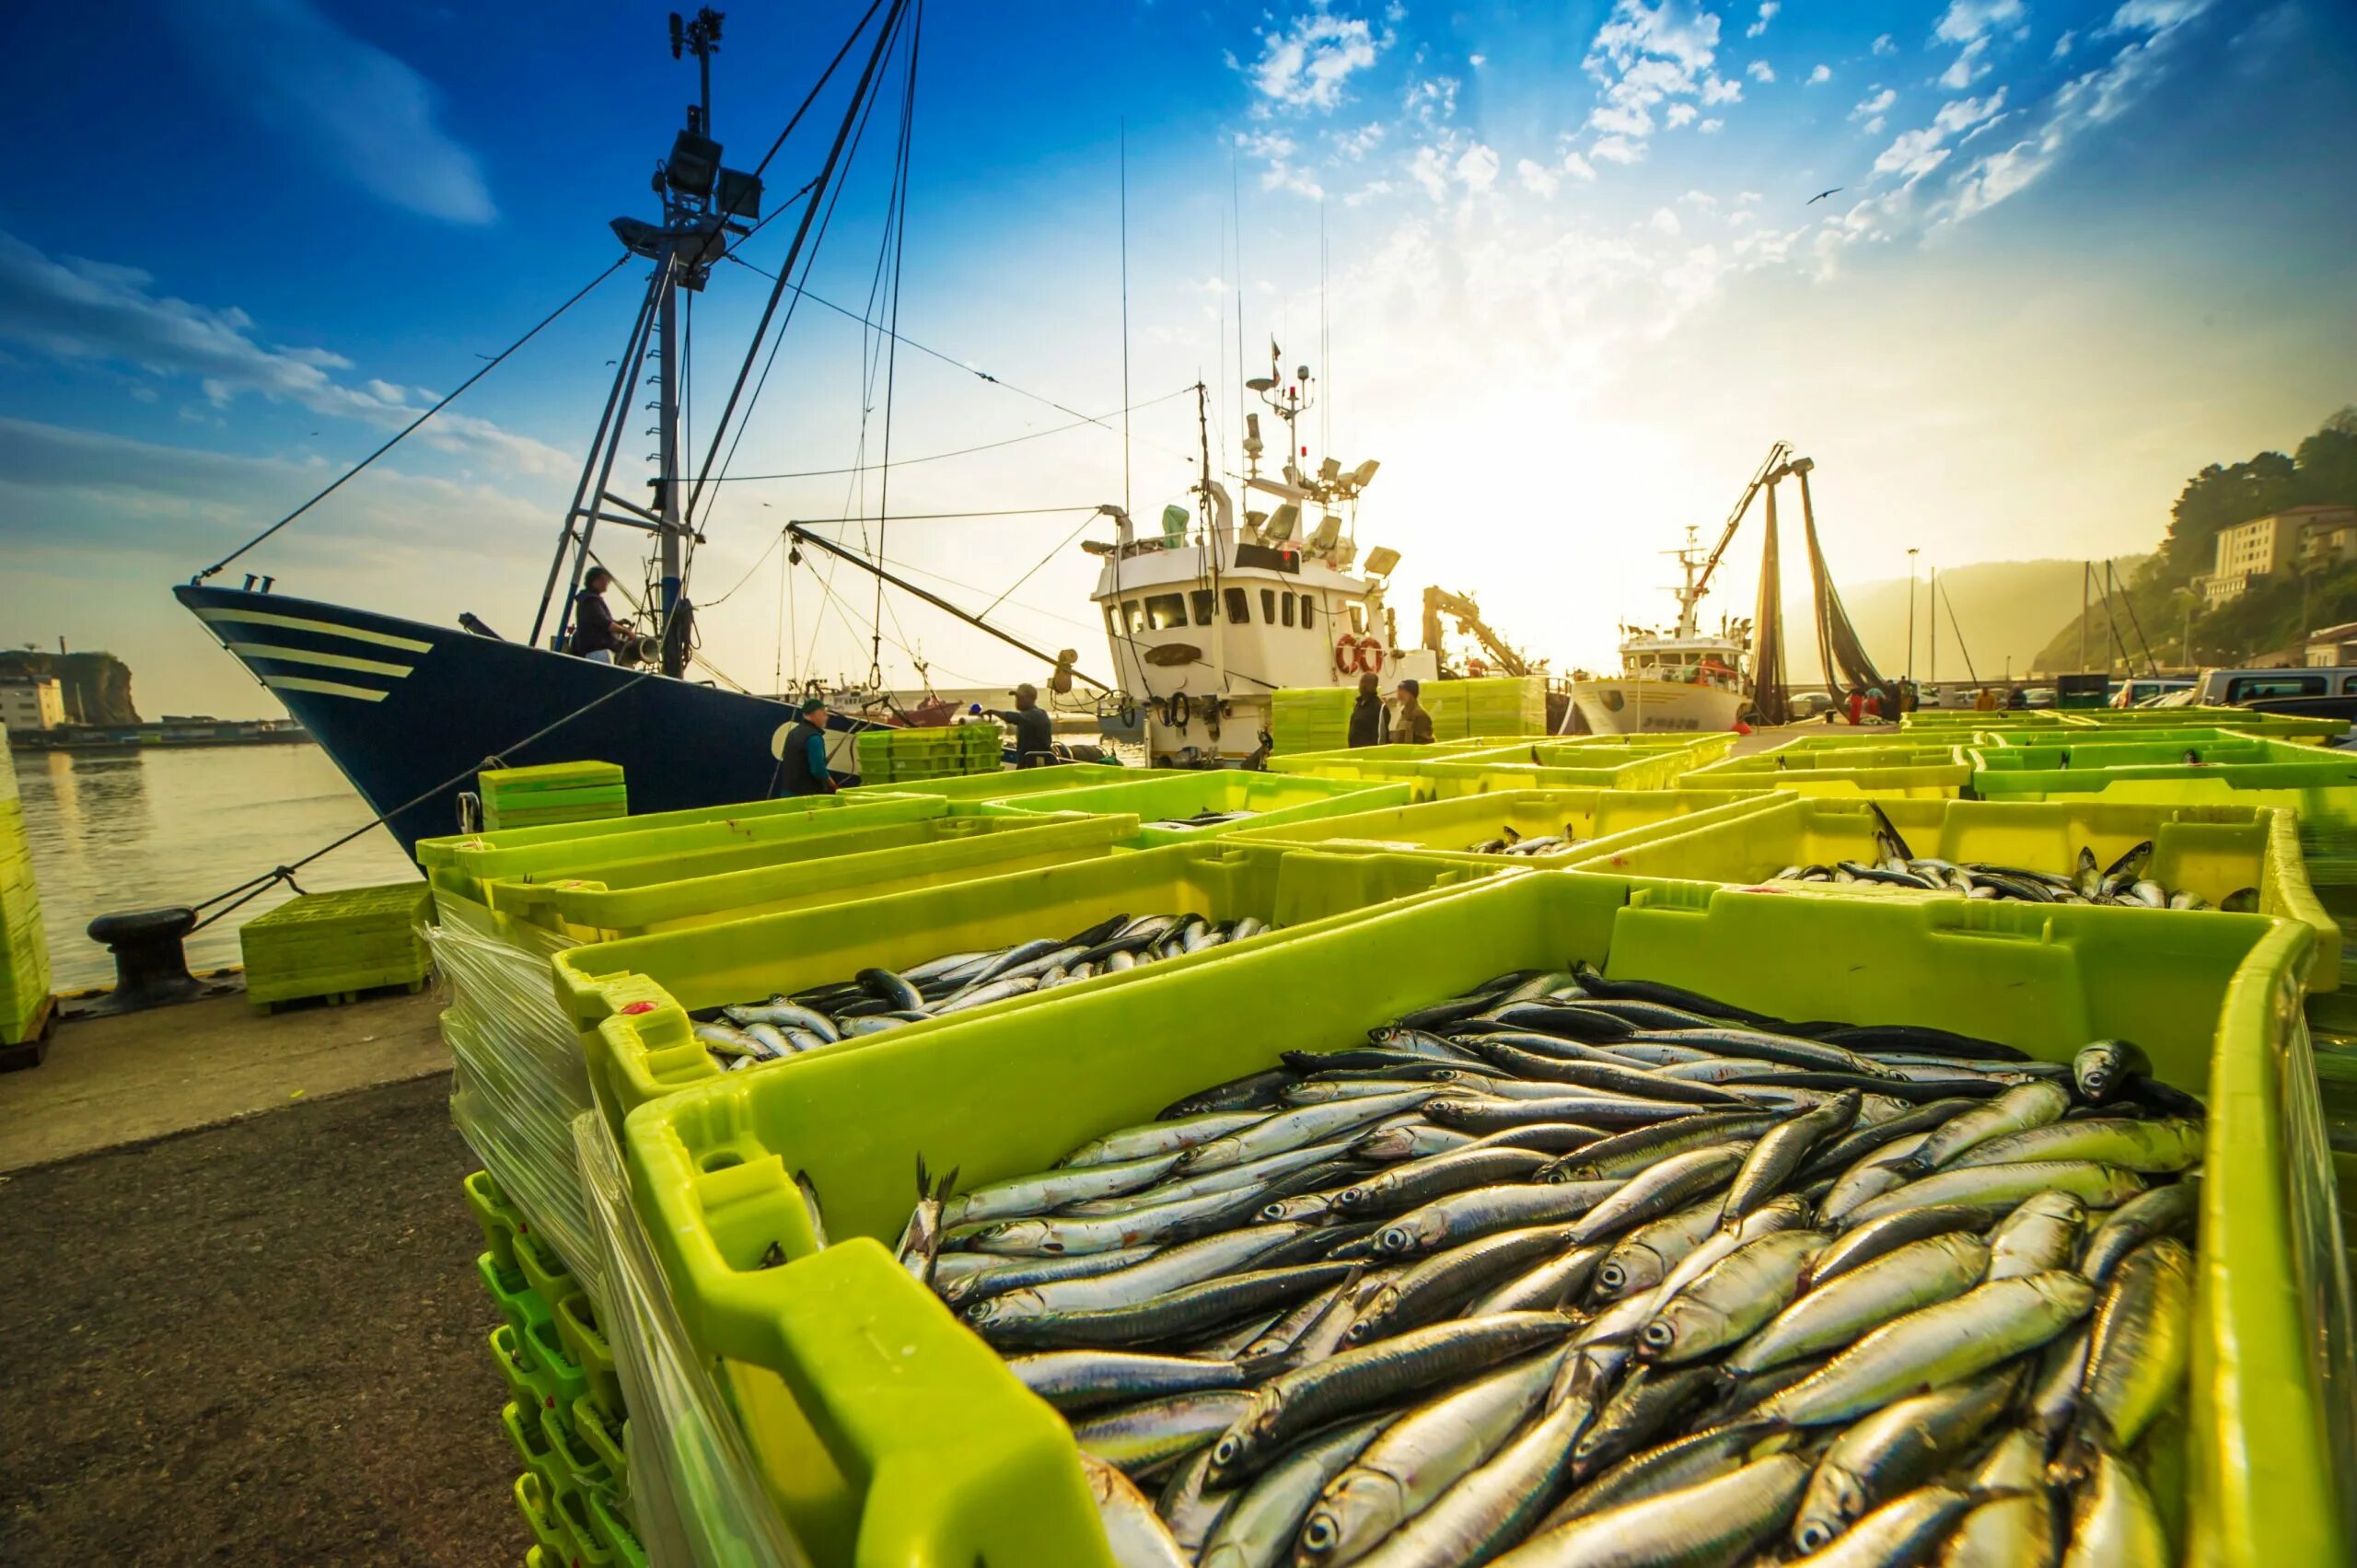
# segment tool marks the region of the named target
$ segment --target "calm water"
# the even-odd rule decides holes
[[[125,754],[18,753],[16,767],[51,952],[55,986],[61,991],[111,982],[111,957],[84,934],[88,920],[102,912],[199,902],[252,877],[302,856],[368,820],[373,814],[319,749],[308,744],[261,747],[149,750]],[[389,833],[378,828],[297,874],[306,891],[416,879],[417,873]],[[202,970],[240,961],[237,926],[293,896],[283,884],[189,938],[191,969]]]

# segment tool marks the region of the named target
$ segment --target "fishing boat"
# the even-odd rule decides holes
[[[1571,702],[1591,733],[1614,734],[1666,731],[1723,731],[1733,727],[1750,703],[1749,621],[1724,621],[1715,634],[1698,626],[1698,607],[1705,590],[1705,560],[1696,546],[1694,529],[1689,528],[1687,546],[1675,553],[1683,579],[1675,591],[1679,611],[1675,626],[1666,632],[1624,625],[1620,647],[1622,668],[1619,676],[1573,682]]]
[[[776,785],[778,746],[798,713],[794,703],[691,677],[697,630],[688,575],[722,444],[751,404],[732,395],[701,466],[689,460],[682,418],[686,354],[683,296],[702,293],[731,252],[774,216],[797,225],[770,301],[772,312],[818,245],[812,224],[845,175],[856,126],[882,90],[895,52],[914,47],[908,6],[891,5],[874,27],[864,17],[812,91],[813,101],[839,67],[864,65],[815,175],[777,214],[762,215],[762,174],[725,166],[712,115],[711,61],[720,43],[722,17],[709,9],[670,20],[672,55],[695,60],[702,87],[656,178],[660,221],[617,217],[610,226],[624,252],[613,268],[648,262],[647,279],[569,507],[528,637],[512,641],[470,612],[440,625],[276,591],[274,577],[248,575],[240,587],[215,581],[226,566],[300,515],[301,509],[175,590],[178,598],[314,738],[403,845],[461,826],[461,799],[478,768],[598,759],[624,768],[633,810],[688,808],[766,796]],[[615,665],[566,655],[572,609],[602,528],[646,534],[653,540],[646,600]],[[644,504],[617,493],[618,460],[645,384],[653,385],[657,447]],[[766,343],[768,314],[746,355],[749,368]],[[848,733],[830,757],[848,772]]]
[[[1121,702],[1154,766],[1249,766],[1266,756],[1270,744],[1273,693],[1282,689],[1355,686],[1364,673],[1376,673],[1387,691],[1403,677],[1434,678],[1437,654],[1399,647],[1395,616],[1384,605],[1387,582],[1401,558],[1391,548],[1375,547],[1361,560],[1356,537],[1357,505],[1380,467],[1371,459],[1348,469],[1329,455],[1312,467],[1298,425],[1316,396],[1309,366],[1283,376],[1281,351],[1272,343],[1271,374],[1246,382],[1286,429],[1284,459],[1271,474],[1258,411],[1248,415],[1242,447],[1247,508],[1240,518],[1226,486],[1209,476],[1161,512],[1158,529],[1141,529],[1117,506],[1101,509],[1114,522],[1114,539],[1084,540],[1082,548],[1103,561],[1093,598],[1102,615]],[[1202,470],[1213,471],[1204,436]]]

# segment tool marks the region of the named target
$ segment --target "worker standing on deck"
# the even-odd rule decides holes
[[[1434,732],[1431,715],[1420,703],[1420,683],[1414,679],[1404,679],[1399,682],[1395,696],[1397,705],[1394,711],[1391,737],[1393,743],[1431,745],[1434,740]]]
[[[1848,692],[1846,700],[1846,712],[1849,724],[1854,727],[1863,722],[1866,694],[1862,687],[1852,686]]]
[[[1998,711],[1998,703],[1992,688],[1982,686],[1975,696],[1975,711],[1985,713]]]
[[[1037,688],[1027,682],[1012,691],[1016,703],[1016,709],[993,711],[993,715],[1010,725],[1015,732],[1017,766],[1026,768],[1048,765],[1053,761],[1053,728],[1051,716],[1037,703]]]
[[[1372,670],[1360,674],[1355,702],[1349,716],[1347,746],[1353,749],[1381,744],[1385,737],[1385,714],[1376,676]]]
[[[597,662],[613,664],[621,643],[622,626],[615,621],[602,596],[612,582],[610,571],[599,564],[587,570],[582,589],[575,597],[573,630],[566,652]]]
[[[836,793],[837,787],[827,766],[825,738],[828,712],[823,697],[810,696],[801,703],[801,718],[788,729],[780,756],[780,777],[784,796],[796,796]]]

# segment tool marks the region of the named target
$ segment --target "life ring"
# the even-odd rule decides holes
[[[1362,672],[1380,674],[1386,658],[1384,645],[1376,638],[1369,636],[1359,642],[1357,650],[1358,654],[1357,669]]]
[[[1362,662],[1362,645],[1352,633],[1345,632],[1337,640],[1335,646],[1335,664],[1337,673],[1348,675],[1364,668]]]

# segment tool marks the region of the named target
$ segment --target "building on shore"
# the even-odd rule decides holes
[[[54,677],[0,676],[0,725],[10,734],[52,730],[65,722],[65,711],[62,683]]]
[[[2255,579],[2270,578],[2294,567],[2305,573],[2357,563],[2357,506],[2319,505],[2293,507],[2221,530],[2215,537],[2212,573],[2194,578],[2190,587],[2212,610],[2242,597]]]

